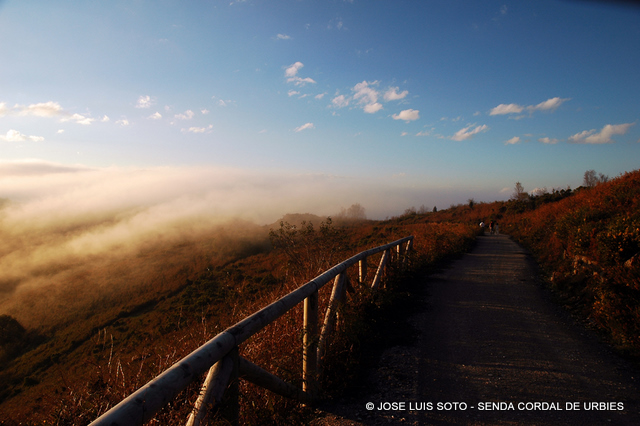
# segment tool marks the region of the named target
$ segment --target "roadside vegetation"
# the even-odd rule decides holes
[[[3,361],[0,373],[0,382],[6,384],[0,391],[0,424],[51,425],[87,424],[174,363],[229,326],[281,297],[332,266],[361,251],[411,235],[415,236],[413,271],[436,266],[443,260],[469,250],[477,229],[467,224],[430,221],[411,213],[385,221],[366,221],[363,207],[355,205],[330,219],[308,214],[290,214],[271,226],[261,227],[232,224],[203,235],[201,239],[187,239],[149,247],[126,259],[117,259],[107,270],[102,262],[100,273],[111,272],[112,294],[99,290],[91,300],[90,282],[82,287],[82,274],[71,283],[83,303],[72,304],[51,326],[20,323],[19,315],[1,317],[0,351]],[[340,392],[347,384],[349,375],[356,374],[365,347],[376,331],[372,325],[385,311],[395,296],[389,289],[374,293],[357,284],[356,269],[352,268],[350,277],[355,289],[342,313],[342,326],[330,343],[326,371],[336,371],[324,385],[329,392]],[[301,305],[240,347],[241,355],[295,385],[300,383],[302,311]],[[304,423],[306,412],[298,404],[241,381],[241,414],[243,424],[264,424],[264,418],[272,419],[274,424]],[[199,392],[199,383],[195,383],[156,417],[163,425],[184,422]],[[390,268],[387,283],[403,281],[398,271]],[[370,283],[380,257],[373,257],[368,265]],[[327,285],[320,296],[322,313],[331,288]],[[87,270],[84,279],[96,278],[97,272]],[[52,305],[57,301],[48,295]]]

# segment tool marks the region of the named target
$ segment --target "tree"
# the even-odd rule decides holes
[[[359,203],[356,203],[351,205],[348,209],[342,208],[340,213],[336,216],[341,219],[360,220],[367,220],[365,208]]]
[[[524,187],[523,186],[520,182],[516,182],[515,186],[514,191],[511,198],[515,200],[522,201],[523,201],[527,200],[529,196],[528,196],[527,192],[524,191]]]
[[[583,185],[590,188],[594,187],[599,184],[603,183],[608,182],[609,176],[605,175],[601,173],[597,175],[595,170],[591,169],[592,170],[587,170],[584,174]]]
[[[583,185],[587,187],[595,187],[597,183],[597,176],[595,170],[591,169],[593,170],[587,170],[584,174],[583,181]]]

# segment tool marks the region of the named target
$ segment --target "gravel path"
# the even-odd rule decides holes
[[[428,425],[589,425],[593,424],[640,425],[640,372],[616,355],[590,332],[574,322],[565,311],[553,304],[540,284],[537,266],[523,249],[503,234],[480,237],[474,250],[453,263],[444,271],[426,278],[425,293],[420,295],[424,308],[408,320],[416,330],[417,338],[413,345],[391,347],[383,353],[378,365],[370,375],[370,385],[367,390],[335,405],[324,407],[315,425],[423,424]],[[373,403],[375,409],[367,410],[366,403]]]

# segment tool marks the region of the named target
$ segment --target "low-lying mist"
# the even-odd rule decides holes
[[[107,305],[128,304],[137,292],[157,294],[171,290],[175,283],[204,268],[225,262],[242,252],[258,251],[268,245],[268,230],[263,225],[272,223],[287,213],[309,212],[321,215],[332,215],[355,202],[363,203],[369,215],[387,211],[401,212],[409,206],[407,194],[386,190],[382,186],[357,183],[353,179],[325,175],[260,172],[218,167],[92,168],[34,161],[0,163],[0,313],[15,316],[25,327],[48,328],[65,321],[78,320],[77,312],[98,312]]]

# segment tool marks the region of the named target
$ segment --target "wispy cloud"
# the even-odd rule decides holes
[[[545,144],[556,144],[560,141],[558,139],[554,139],[547,137],[542,137],[544,138],[539,138],[538,141]]]
[[[11,108],[7,108],[5,103],[0,103],[0,116],[8,115],[40,117],[49,118],[58,118],[62,122],[74,122],[78,124],[88,125],[96,120],[88,116],[76,113],[71,113],[65,110],[58,102],[48,101],[48,102],[26,105],[16,105]]]
[[[398,100],[405,98],[408,94],[408,90],[405,90],[399,93],[398,94],[399,88],[400,87],[390,87],[385,93],[383,97],[385,101],[389,101]]]
[[[473,124],[460,130],[453,135],[451,139],[455,141],[462,141],[470,138],[479,133],[487,131],[490,128],[486,125],[484,125],[473,127]]]
[[[75,113],[76,114],[66,115],[61,118],[60,117],[60,122],[66,122],[70,121],[83,125],[90,125],[95,119],[88,117]]]
[[[554,97],[538,104],[534,106],[527,107],[528,110],[533,111],[553,111],[566,101],[570,100],[570,98],[564,98]]]
[[[44,137],[36,136],[27,136],[16,130],[11,129],[4,135],[0,135],[0,140],[7,142],[20,142],[27,141],[39,142],[44,140]]]
[[[419,110],[409,109],[401,111],[399,114],[393,114],[392,117],[395,120],[403,120],[408,123],[408,122],[418,120],[419,118]]]
[[[350,101],[345,95],[337,95],[339,96],[335,96],[332,100],[332,105],[337,108],[342,108],[348,106]]]
[[[315,128],[314,124],[309,122],[295,129],[295,132],[298,132],[309,129],[313,129]]]
[[[210,125],[206,127],[191,127],[187,129],[183,128],[181,131],[187,133],[195,133],[197,134],[202,133],[209,132],[213,129],[213,125]]]
[[[383,108],[381,104],[377,102],[379,94],[379,92],[370,86],[376,86],[380,83],[377,81],[370,82],[364,81],[357,84],[351,89],[354,93],[353,98],[359,105],[362,105],[364,111],[368,113],[375,113]]]
[[[604,126],[599,132],[595,129],[581,132],[569,137],[568,142],[584,144],[597,144],[614,143],[612,136],[625,134],[634,123],[625,123],[623,124],[611,125],[609,124]]]
[[[188,120],[192,119],[195,115],[195,114],[192,110],[188,110],[183,113],[177,114],[175,116],[176,119],[183,120]]]
[[[351,105],[355,105],[362,109],[364,112],[372,114],[384,109],[383,105],[378,101],[382,93],[376,88],[381,83],[377,80],[373,81],[368,81],[364,80],[350,88],[353,94],[350,96],[335,94],[331,106],[335,108],[343,108]],[[398,93],[399,87],[391,87],[382,95],[382,99],[386,102],[405,98],[409,94],[407,90]]]
[[[17,105],[12,109],[20,116],[52,117],[57,116],[64,115],[65,113],[62,107],[56,102],[51,101],[43,103],[32,104],[28,106],[23,106]]]
[[[144,109],[149,108],[153,105],[155,104],[155,100],[150,97],[152,96],[146,95],[141,95],[138,99],[136,104],[135,107]]]
[[[490,111],[490,115],[498,115],[519,114],[526,110],[530,113],[537,111],[553,111],[565,102],[571,99],[567,98],[554,97],[547,100],[536,105],[523,106],[515,103],[507,104],[501,104],[495,107]]]
[[[521,138],[517,136],[514,137],[504,142],[505,145],[511,145],[518,144],[521,140]]]
[[[520,113],[526,108],[517,104],[501,104],[494,108],[490,111],[490,115],[504,115],[509,114]]]
[[[285,70],[285,77],[287,78],[287,82],[293,83],[298,86],[303,86],[308,83],[317,83],[313,79],[309,78],[303,78],[298,76],[298,71],[305,65],[299,61],[289,66]]]
[[[278,40],[289,40],[292,38],[288,35],[284,34],[277,34],[277,36],[275,38]]]

